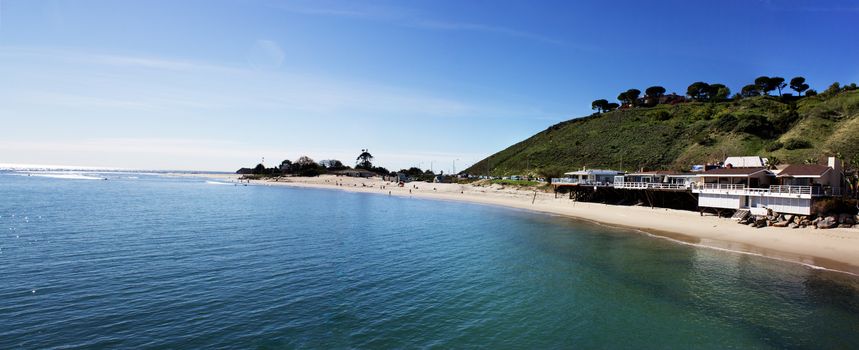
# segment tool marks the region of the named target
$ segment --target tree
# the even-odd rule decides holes
[[[636,106],[638,103],[638,99],[641,93],[641,91],[633,88],[634,89],[630,89],[625,92],[627,98],[632,106]]]
[[[371,170],[372,168],[372,162],[373,156],[369,153],[367,149],[362,149],[362,153],[357,157],[356,162],[356,168]]]
[[[807,98],[808,97],[817,96],[817,91],[813,89],[808,89],[806,93]]]
[[[654,106],[659,104],[661,97],[665,95],[666,90],[664,87],[658,86],[650,86],[645,91],[645,99],[644,103],[648,106]]]
[[[748,97],[759,96],[760,92],[758,86],[755,84],[748,84],[741,89],[741,95],[744,97]]]
[[[785,82],[784,84],[785,79],[781,77],[771,77],[769,80],[769,84],[771,88],[779,90],[778,91],[780,97],[782,94],[781,90],[786,86]]]
[[[292,171],[292,162],[289,160],[283,160],[279,167],[282,173],[288,173]]]
[[[825,91],[821,93],[822,96],[826,98],[833,96],[841,92],[842,90],[840,83],[836,82],[835,82],[829,86]]]
[[[627,92],[623,92],[619,94],[617,98],[621,103],[621,105],[628,104],[629,102],[628,95],[627,97]]]
[[[757,86],[759,92],[763,95],[768,95],[770,91],[775,90],[775,86],[771,83],[771,79],[767,76],[761,76],[755,79],[755,86]]]
[[[657,98],[661,97],[665,94],[666,90],[664,87],[660,86],[651,86],[645,90],[645,95],[649,97],[652,97]]]
[[[597,111],[599,113],[607,111],[607,105],[610,103],[605,99],[599,99],[592,102],[592,109]]]
[[[687,95],[694,99],[698,101],[703,101],[709,99],[710,85],[704,82],[695,82],[688,86],[687,91]]]
[[[606,111],[611,111],[616,109],[619,108],[620,105],[617,103],[615,103],[611,102],[613,103],[608,103],[606,106]]]
[[[726,85],[722,84],[713,84],[709,86],[708,92],[710,100],[714,101],[718,101],[727,99],[730,95],[731,91]]]
[[[797,92],[797,96],[801,96],[803,91],[809,89],[809,84],[805,83],[805,79],[804,77],[798,76],[790,80],[790,88]]]
[[[332,159],[328,160],[323,160],[319,162],[320,166],[327,169],[332,170],[342,170],[346,168],[341,161],[335,159]]]
[[[262,174],[266,173],[266,169],[264,165],[260,163],[253,169],[253,174]]]
[[[292,169],[293,173],[297,174],[301,176],[316,176],[320,174],[320,165],[311,158],[307,156],[302,156],[293,163]]]

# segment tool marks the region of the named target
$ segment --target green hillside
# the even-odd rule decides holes
[[[839,155],[849,164],[859,164],[859,89],[830,95],[820,95],[787,102],[775,96],[748,97],[727,102],[694,102],[617,110],[570,120],[557,124],[527,139],[484,159],[465,170],[466,173],[483,175],[548,174],[574,170],[582,167],[633,170],[644,168],[651,170],[665,169],[684,170],[695,164],[720,161],[729,155],[761,155],[782,163],[796,163],[811,162],[828,155]]]

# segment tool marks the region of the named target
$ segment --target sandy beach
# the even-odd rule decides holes
[[[808,228],[796,229],[771,227],[755,228],[738,224],[732,220],[711,215],[700,216],[697,212],[638,206],[620,206],[572,201],[563,196],[556,198],[553,193],[520,190],[499,185],[475,186],[468,184],[436,184],[420,182],[413,182],[401,187],[378,178],[369,179],[325,175],[317,177],[292,177],[275,180],[251,180],[250,185],[286,186],[329,189],[440,200],[462,201],[530,210],[597,222],[602,224],[635,230],[681,243],[758,255],[804,264],[810,267],[836,270],[859,275],[859,228],[817,229]],[[214,175],[209,177],[230,182],[238,181],[238,175]]]

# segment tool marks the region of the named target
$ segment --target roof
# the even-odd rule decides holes
[[[624,172],[614,170],[598,169],[586,169],[588,170],[583,170],[565,173],[565,175],[614,175],[621,174]]]
[[[828,165],[810,164],[804,165],[790,165],[783,169],[778,175],[778,177],[820,177],[832,169]]]
[[[766,168],[762,167],[746,167],[744,168],[721,168],[713,169],[697,174],[697,176],[702,177],[746,177],[762,172],[767,172]]]
[[[767,159],[757,156],[735,156],[731,157],[727,157],[724,162],[725,165],[730,164],[735,168],[763,167],[767,166]]]

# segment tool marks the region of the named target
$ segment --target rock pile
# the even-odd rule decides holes
[[[812,216],[781,214],[775,213],[770,210],[767,215],[752,215],[742,219],[738,220],[738,223],[758,228],[768,226],[776,227],[799,228],[811,227],[815,229],[846,228],[850,228],[859,223],[859,215],[844,214],[818,215],[812,219]]]

